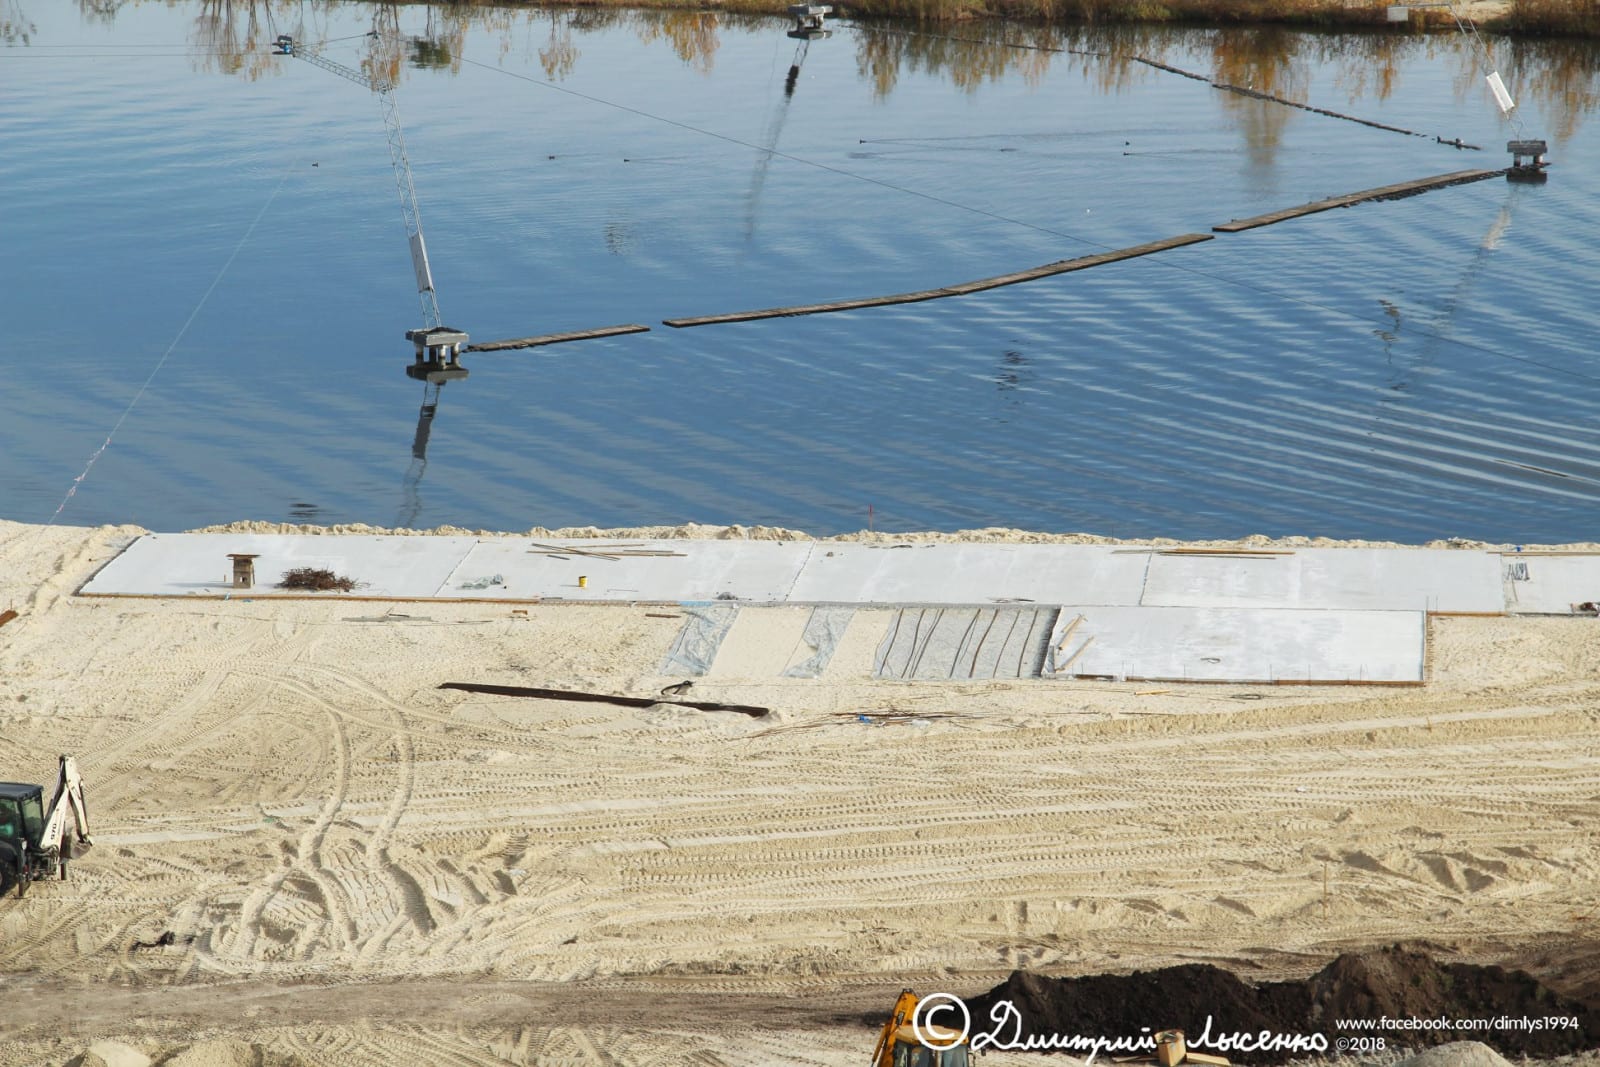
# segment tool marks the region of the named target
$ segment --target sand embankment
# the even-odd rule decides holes
[[[171,1050],[201,1032],[241,1036],[304,1062],[860,1064],[871,1036],[851,1019],[887,1008],[902,986],[977,994],[1019,967],[1076,975],[1205,959],[1263,978],[1305,977],[1344,949],[1420,938],[1451,959],[1525,965],[1566,994],[1595,998],[1600,845],[1593,828],[1600,785],[1600,643],[1588,618],[1434,618],[1430,684],[1405,690],[873,680],[874,630],[853,625],[821,679],[775,677],[767,638],[784,608],[746,609],[696,696],[773,707],[772,718],[480,697],[436,688],[450,679],[652,695],[671,680],[655,673],[681,622],[662,608],[84,599],[70,595],[135,530],[0,526],[0,606],[21,612],[0,630],[0,779],[46,781],[58,752],[76,753],[88,779],[97,845],[70,878],[0,902],[0,969],[12,994],[0,1019],[0,1065],[62,1062],[94,1036],[116,1035]]]

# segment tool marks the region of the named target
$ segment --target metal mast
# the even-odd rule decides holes
[[[408,157],[393,84],[327,58],[313,51],[297,46],[290,35],[278,35],[276,54],[294,56],[369,89],[377,95],[382,109],[388,144],[420,298],[425,330],[438,329],[442,322],[426,250],[417,198]]]

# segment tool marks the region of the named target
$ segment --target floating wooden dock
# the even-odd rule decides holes
[[[689,318],[663,320],[666,326],[681,328],[823,313],[923,301],[967,294],[1120,261],[1212,239],[1211,234],[1187,234],[1123,249],[1052,263],[1022,271],[939,288],[899,294]]]
[[[1447,186],[1470,183],[1504,175],[1505,169],[1490,170],[1467,170],[1380,187],[1360,192],[1334,197],[1249,218],[1214,226],[1212,231],[1227,233],[1238,232],[1283,221],[1289,219],[1364,202],[1400,199]]]
[[[650,327],[638,324],[627,324],[587,330],[574,331],[472,344],[462,351],[469,352],[493,352],[535,347],[568,342],[644,332],[648,332]]]

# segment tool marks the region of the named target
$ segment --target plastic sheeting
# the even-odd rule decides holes
[[[738,616],[739,608],[735,604],[686,605],[684,621],[658,672],[664,676],[703,676],[708,672],[724,639]]]
[[[794,664],[784,671],[785,677],[818,678],[826,668],[855,613],[854,608],[842,607],[817,607],[812,610],[801,639],[814,652],[802,662]]]
[[[923,679],[1039,677],[1057,608],[943,608],[907,608],[896,614],[875,658],[874,676],[882,678]]]

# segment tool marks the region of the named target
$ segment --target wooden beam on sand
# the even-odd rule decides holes
[[[1461,171],[1390,185],[1330,198],[1212,227],[1214,232],[1234,233],[1340,207],[1366,202],[1400,199],[1443,187],[1474,182],[1506,175],[1506,169]]]
[[[938,288],[907,293],[707,316],[662,320],[668,327],[681,328],[823,313],[916,302],[968,294],[1125,260],[1213,239],[1211,234],[1186,234],[1137,246],[1052,263],[1022,271]]]
[[[587,692],[477,683],[445,682],[437,688],[487,694],[576,702],[591,702],[643,708],[663,704],[681,706],[704,711],[723,711],[734,712],[756,718],[764,717],[770,714],[770,709],[766,707],[673,699],[645,698]]]
[[[649,327],[637,323],[614,326],[478,343],[465,346],[463,352],[492,352],[528,348],[568,342],[644,332],[649,332]]]

